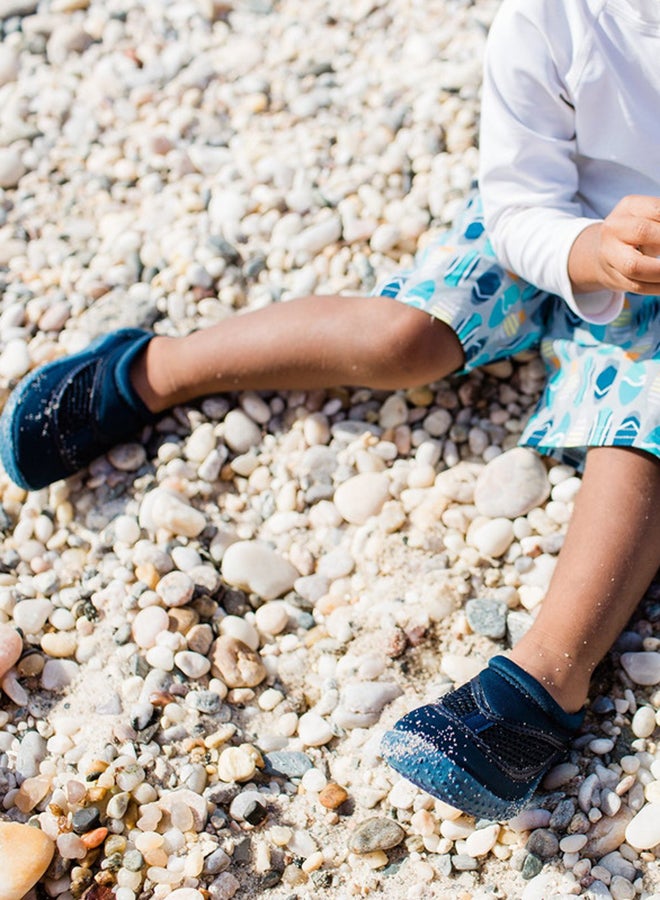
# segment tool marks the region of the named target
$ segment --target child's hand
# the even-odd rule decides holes
[[[607,288],[617,291],[627,291],[646,295],[660,294],[660,223],[660,198],[646,196],[631,195],[623,198],[603,221],[587,228],[576,239],[569,254],[568,271],[575,293],[586,293]]]

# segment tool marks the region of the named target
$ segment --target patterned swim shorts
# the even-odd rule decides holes
[[[449,325],[457,335],[465,352],[465,372],[534,347],[539,349],[549,374],[545,389],[521,436],[520,443],[546,454],[569,459],[579,465],[588,446],[632,446],[660,457],[660,297],[627,294],[620,317],[606,325],[589,324],[577,316],[561,298],[542,291],[506,271],[497,261],[485,231],[480,197],[473,193],[454,226],[429,245],[416,259],[414,267],[396,274],[377,287],[376,294],[391,297],[424,310]]]

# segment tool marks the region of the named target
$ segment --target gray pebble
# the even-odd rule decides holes
[[[544,860],[549,859],[557,855],[559,848],[559,842],[554,832],[541,828],[533,831],[530,835],[526,845],[528,852],[535,855]]]
[[[567,829],[575,813],[576,809],[575,801],[569,797],[560,801],[554,809],[550,820],[549,825],[554,831],[563,832]]]
[[[543,867],[543,861],[537,856],[532,853],[528,853],[524,861],[521,871],[522,877],[526,880],[530,880],[540,873]]]
[[[313,763],[306,754],[298,751],[274,751],[264,755],[265,769],[266,773],[283,775],[292,778],[301,778],[309,769],[313,767]]]
[[[122,862],[123,867],[128,870],[134,872],[139,872],[142,868],[144,864],[144,860],[142,854],[137,850],[129,850],[124,854]]]
[[[97,827],[100,822],[100,814],[98,808],[94,806],[88,806],[76,811],[72,817],[72,825],[73,831],[77,834],[83,834]]]
[[[231,859],[227,853],[221,848],[214,851],[205,859],[204,864],[203,873],[207,875],[213,875],[218,874],[229,867]]]
[[[45,759],[47,751],[46,741],[37,731],[31,730],[26,733],[20,744],[16,760],[16,771],[24,778],[28,778],[36,776],[39,772],[39,764]]]
[[[405,830],[391,818],[383,817],[372,817],[360,823],[349,838],[349,849],[356,853],[368,853],[378,850],[385,850],[395,847],[404,840]]]
[[[470,599],[465,606],[468,623],[474,632],[493,639],[500,639],[506,634],[508,606],[503,601],[486,598]]]
[[[479,868],[479,864],[478,860],[466,854],[456,854],[450,857],[452,866],[455,871],[472,871]]]

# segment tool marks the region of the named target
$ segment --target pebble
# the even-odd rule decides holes
[[[184,606],[189,603],[192,598],[194,591],[194,583],[190,576],[183,572],[177,571],[173,571],[164,575],[159,581],[156,586],[156,592],[162,600],[165,607],[179,607]]]
[[[5,148],[0,148],[0,188],[14,188],[25,174],[27,171],[20,154],[14,148],[9,147]],[[27,369],[25,369],[20,375],[24,375]],[[8,373],[8,377],[16,377],[9,375]],[[4,371],[4,365],[2,367]]]
[[[193,538],[198,536],[206,526],[206,520],[203,514],[191,506],[183,496],[165,488],[160,487],[146,493],[140,507],[139,516],[139,526],[147,531],[154,532],[160,528],[167,530],[173,534]]]
[[[314,711],[310,711],[303,714],[298,721],[298,735],[304,746],[314,747],[323,746],[333,739],[335,735],[331,726],[324,718]]]
[[[500,832],[500,826],[495,824],[477,829],[467,836],[465,843],[465,851],[469,857],[479,858],[486,855],[492,850],[496,843]]]
[[[266,601],[273,600],[289,591],[300,574],[294,567],[267,544],[260,541],[240,541],[228,546],[222,561],[222,577],[229,585],[253,592]]]
[[[56,846],[40,829],[14,822],[0,822],[0,858],[3,862],[3,869],[1,895],[4,900],[21,900],[43,875],[50,863]]]
[[[652,735],[656,727],[656,715],[654,710],[648,706],[640,706],[634,714],[631,724],[632,730],[635,736],[639,738],[647,738]]]
[[[289,614],[285,604],[277,601],[271,601],[264,604],[256,610],[255,617],[256,626],[262,632],[266,634],[273,635],[279,634],[286,629],[289,621]]]
[[[496,640],[503,638],[506,633],[507,624],[508,606],[504,601],[486,598],[482,599],[473,599],[468,601],[465,606],[467,621],[474,632]]]
[[[290,751],[283,750],[279,751],[274,751],[264,754],[265,771],[270,773],[282,775],[291,778],[301,778],[307,772],[313,768],[312,760],[304,753],[297,751]]]
[[[132,625],[132,631],[133,637],[138,646],[143,649],[148,649],[155,646],[158,635],[169,629],[169,617],[166,610],[161,607],[155,606],[150,606],[139,611],[134,618]]]
[[[509,450],[489,462],[477,478],[474,491],[474,501],[480,514],[493,518],[504,517],[511,520],[524,515],[544,502],[550,494],[550,485],[545,467],[539,457],[530,450],[521,447]]]
[[[389,480],[386,475],[380,473],[368,472],[351,477],[343,482],[336,490],[334,496],[334,503],[341,516],[351,524],[362,525],[371,517],[379,514],[389,496]]]
[[[500,517],[493,519],[470,530],[468,537],[469,543],[473,546],[483,555],[487,557],[497,558],[503,556],[510,546],[514,538],[513,524],[509,519]]]
[[[654,685],[660,682],[660,653],[654,652],[627,652],[620,655],[620,660],[625,671],[632,681],[641,685]]]
[[[16,664],[23,650],[23,642],[20,635],[15,629],[8,625],[0,624],[0,679]]]
[[[646,804],[632,819],[625,828],[625,839],[635,850],[650,850],[660,845],[660,802]]]
[[[43,628],[54,609],[53,603],[49,600],[43,599],[25,599],[18,603],[14,610],[13,617],[15,626],[30,635],[36,634]]]
[[[331,782],[320,791],[318,799],[320,804],[328,809],[334,810],[340,807],[348,798],[348,792],[341,785]]]
[[[222,751],[218,759],[217,770],[220,779],[226,782],[238,782],[249,781],[255,773],[258,755],[253,752],[252,748],[236,747],[229,747]]]
[[[383,817],[372,817],[360,823],[350,835],[348,843],[349,848],[353,853],[364,854],[380,850],[387,850],[397,846],[402,842],[405,836],[405,831],[399,824],[392,819]]]
[[[223,438],[229,448],[235,453],[242,454],[259,445],[261,438],[261,429],[243,410],[230,410],[225,417],[223,424]]]
[[[261,683],[266,677],[267,671],[258,653],[242,642],[228,635],[222,635],[214,642],[211,652],[211,670],[213,674],[222,678],[227,686],[231,688],[253,687]]]

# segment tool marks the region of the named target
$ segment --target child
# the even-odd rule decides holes
[[[327,387],[350,383],[385,389],[415,386],[540,345],[548,370],[547,388],[520,441],[545,453],[588,447],[583,482],[550,588],[535,623],[507,657],[497,655],[473,681],[404,717],[383,737],[383,754],[394,768],[430,793],[473,815],[507,819],[528,803],[544,772],[561,756],[580,723],[592,671],[618,635],[660,564],[660,367],[658,358],[660,300],[660,176],[658,172],[660,77],[660,11],[655,0],[504,0],[489,38],[484,81],[480,183],[482,198],[472,196],[453,231],[427,250],[415,269],[390,280],[376,297],[308,297],[242,315],[179,339],[133,330],[112,333],[76,355],[46,365],[19,384],[0,419],[2,460],[10,477],[30,490],[71,474],[175,404],[220,391]]]

